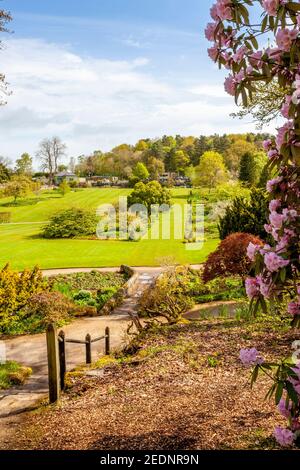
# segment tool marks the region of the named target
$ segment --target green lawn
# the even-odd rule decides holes
[[[167,257],[177,263],[188,263],[195,264],[203,262],[209,253],[215,249],[218,243],[218,239],[207,239],[202,249],[197,251],[188,251],[185,244],[180,240],[143,240],[138,242],[118,241],[86,240],[49,240],[43,239],[38,236],[44,221],[48,220],[51,215],[59,210],[70,207],[80,207],[94,209],[99,205],[105,203],[117,202],[119,196],[127,195],[130,191],[126,189],[103,189],[88,189],[76,192],[72,192],[63,197],[56,194],[44,193],[37,204],[27,205],[16,207],[6,207],[12,199],[0,199],[0,211],[12,211],[12,224],[0,225],[0,267],[10,261],[11,266],[17,269],[38,265],[42,268],[93,267],[117,266],[124,264],[135,266],[151,266],[160,265]],[[173,190],[174,203],[184,203],[189,190],[185,189]]]

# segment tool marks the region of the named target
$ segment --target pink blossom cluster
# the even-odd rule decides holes
[[[276,16],[279,6],[287,3],[289,1],[287,0],[262,0],[264,1],[262,3],[263,7],[270,16]]]
[[[265,361],[264,360],[260,355],[256,348],[252,348],[250,349],[241,349],[240,352],[240,359],[244,366],[248,367],[261,364]]]
[[[215,12],[219,19],[224,20],[230,20],[233,18],[232,5],[232,1],[230,0],[218,0],[215,6]]]
[[[299,34],[299,29],[297,28],[290,29],[288,28],[282,28],[278,30],[276,37],[276,41],[279,49],[283,51],[289,52],[292,45],[294,41],[295,41]]]
[[[295,436],[293,432],[289,429],[288,428],[276,427],[274,432],[274,436],[277,442],[283,447],[288,447],[292,446],[295,440]]]
[[[278,25],[273,27],[271,21],[266,31],[269,37],[270,32],[274,32],[274,45],[260,50],[251,50],[240,32],[243,26],[240,21],[235,19],[234,10],[239,7],[239,3],[227,0],[218,0],[210,11],[214,22],[207,26],[206,37],[215,43],[209,50],[209,54],[213,61],[219,60],[223,66],[231,71],[224,84],[226,92],[233,96],[239,95],[240,88],[247,92],[248,83],[255,87],[256,80],[266,80],[265,63],[268,68],[270,77],[278,77],[284,80],[287,93],[280,111],[283,117],[287,120],[277,131],[276,139],[269,139],[264,142],[263,146],[272,164],[276,164],[277,174],[267,184],[267,190],[270,195],[269,214],[269,221],[264,227],[273,239],[270,245],[260,246],[250,244],[247,251],[250,261],[259,261],[263,267],[260,274],[253,278],[247,279],[245,284],[247,293],[250,299],[262,297],[268,298],[276,296],[289,284],[289,292],[294,291],[295,282],[299,279],[299,268],[300,258],[297,248],[299,244],[299,216],[300,182],[298,177],[300,138],[295,129],[295,118],[299,116],[300,92],[300,66],[297,62],[298,58],[291,60],[292,50],[299,46],[300,12],[295,10],[290,14],[288,5],[284,13],[289,21],[283,21],[278,14],[280,7],[287,5],[290,0],[263,0],[259,2],[267,15],[278,18]],[[285,400],[279,404],[279,409],[283,416],[289,419],[289,428],[277,427],[274,434],[278,442],[285,447],[292,445],[297,437],[300,436],[299,403],[297,414]],[[246,366],[260,364],[261,359],[254,347],[252,350],[242,350],[239,357]],[[295,317],[300,316],[300,286],[298,286],[298,296],[291,294],[287,310],[289,314]],[[298,379],[293,378],[290,380],[300,398],[300,365]],[[248,24],[244,29],[246,36],[251,28]],[[258,28],[253,27],[254,32]],[[287,268],[284,274],[283,268]]]

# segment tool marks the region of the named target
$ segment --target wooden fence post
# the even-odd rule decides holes
[[[48,364],[49,390],[49,400],[51,404],[55,403],[59,400],[60,394],[60,377],[59,366],[58,343],[58,339],[57,332],[55,324],[49,324],[46,331],[47,348]]]
[[[66,363],[66,351],[65,332],[61,331],[58,338],[59,340],[58,345],[59,343],[59,354],[60,374],[60,386],[61,390],[64,390],[65,386]]]
[[[105,355],[109,355],[110,353],[110,331],[109,327],[106,327],[105,332]]]
[[[91,336],[92,335],[88,334],[86,336],[86,364],[91,364],[92,362],[92,357],[91,344],[92,346],[91,340]]]

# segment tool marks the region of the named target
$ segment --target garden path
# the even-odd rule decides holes
[[[47,393],[48,380],[47,373],[47,354],[45,333],[31,336],[23,336],[11,339],[5,341],[6,349],[6,359],[15,361],[32,368],[33,374],[25,385],[0,392],[0,428],[1,426],[1,418],[20,413],[26,410],[34,408],[38,401],[44,399]],[[111,315],[99,317],[79,319],[64,327],[66,337],[74,339],[84,339],[88,332],[93,337],[104,334],[105,327],[110,327],[111,339],[111,349],[119,349],[126,344],[127,338],[126,330],[131,322],[128,314],[136,311],[137,302],[144,289],[148,287],[161,272],[161,268],[153,268],[146,271],[140,268],[136,272],[136,280],[130,291],[130,293],[121,306],[115,309]],[[66,351],[68,370],[85,361],[85,350],[84,345],[66,344]],[[103,341],[93,344],[93,359],[102,354],[104,346]],[[66,270],[56,270],[50,274],[66,273]],[[50,275],[48,270],[44,275]],[[69,272],[76,270],[67,270]]]

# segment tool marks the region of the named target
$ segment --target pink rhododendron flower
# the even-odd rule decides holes
[[[299,34],[299,30],[297,28],[291,29],[285,28],[283,28],[278,30],[278,32],[276,36],[276,41],[279,48],[283,51],[289,52],[292,44],[295,40]]]
[[[208,49],[208,54],[211,59],[212,59],[215,63],[218,57],[219,51],[219,50],[217,46],[214,46]]]
[[[295,316],[298,315],[300,315],[300,303],[298,302],[290,302],[288,306],[288,313]]]
[[[265,151],[269,151],[272,146],[272,140],[270,139],[268,139],[263,142],[263,147]]]
[[[294,434],[291,430],[279,427],[276,427],[274,432],[274,436],[277,442],[283,447],[288,447],[292,446],[295,439],[295,435]]]
[[[278,405],[278,409],[282,416],[287,417],[285,418],[289,419],[291,415],[291,405],[290,403],[286,404],[286,400],[285,399],[281,399]]]
[[[288,2],[288,0],[263,0],[262,4],[263,6],[263,7],[270,16],[275,16],[277,15],[277,11],[280,5],[284,4]]]
[[[233,58],[234,62],[238,63],[244,58],[247,51],[248,50],[246,46],[243,46],[239,48],[233,56]]]
[[[215,35],[218,25],[218,23],[208,23],[206,28],[205,31],[205,37],[210,41],[214,41],[215,39]]]
[[[224,84],[225,90],[227,93],[234,96],[236,91],[236,83],[233,76],[230,74],[225,80]]]
[[[278,156],[278,151],[274,149],[272,151],[271,149],[268,153],[268,158],[271,159]]]
[[[271,193],[272,192],[274,191],[274,186],[278,185],[282,180],[282,177],[278,177],[273,179],[267,182],[267,191]]]
[[[283,144],[287,142],[286,135],[293,127],[292,121],[291,123],[290,121],[286,123],[282,127],[278,129],[278,134],[276,140],[276,144],[279,152]]]
[[[245,285],[247,296],[251,299],[255,297],[260,293],[258,280],[254,278],[249,278],[245,280]]]
[[[253,261],[255,260],[255,257],[260,248],[260,246],[252,243],[253,242],[250,242],[247,248],[247,255],[250,260]]]
[[[250,349],[241,349],[240,354],[240,359],[244,366],[248,366],[247,367],[255,365],[261,364],[265,361],[264,360],[259,354],[255,347]]]
[[[281,201],[278,199],[273,199],[275,200],[271,200],[269,204],[269,210],[272,211],[276,211],[281,205]]]
[[[217,4],[216,5],[216,10],[218,17],[222,20],[231,20],[233,17],[232,8],[232,4],[231,0],[218,0]]]
[[[281,113],[284,118],[289,119],[289,111],[292,99],[292,96],[288,95],[286,98],[285,102],[282,107],[281,109]]]
[[[217,9],[217,5],[215,4],[211,7],[210,12],[210,14],[213,20],[214,19],[215,21],[219,20]]]
[[[268,271],[272,272],[276,272],[281,268],[285,267],[289,264],[289,260],[284,259],[280,256],[273,252],[269,252],[264,255],[264,261]]]
[[[263,65],[263,61],[261,60],[263,55],[262,51],[258,51],[250,54],[252,55],[250,56],[249,57],[249,61],[252,66],[257,69],[261,69]]]
[[[281,228],[283,223],[286,219],[286,217],[282,214],[277,213],[279,212],[272,211],[269,216],[269,219],[271,224],[274,228],[279,229]]]
[[[258,283],[260,292],[265,298],[269,298],[271,294],[271,283],[270,281],[268,282],[263,279],[260,275],[256,277]]]

